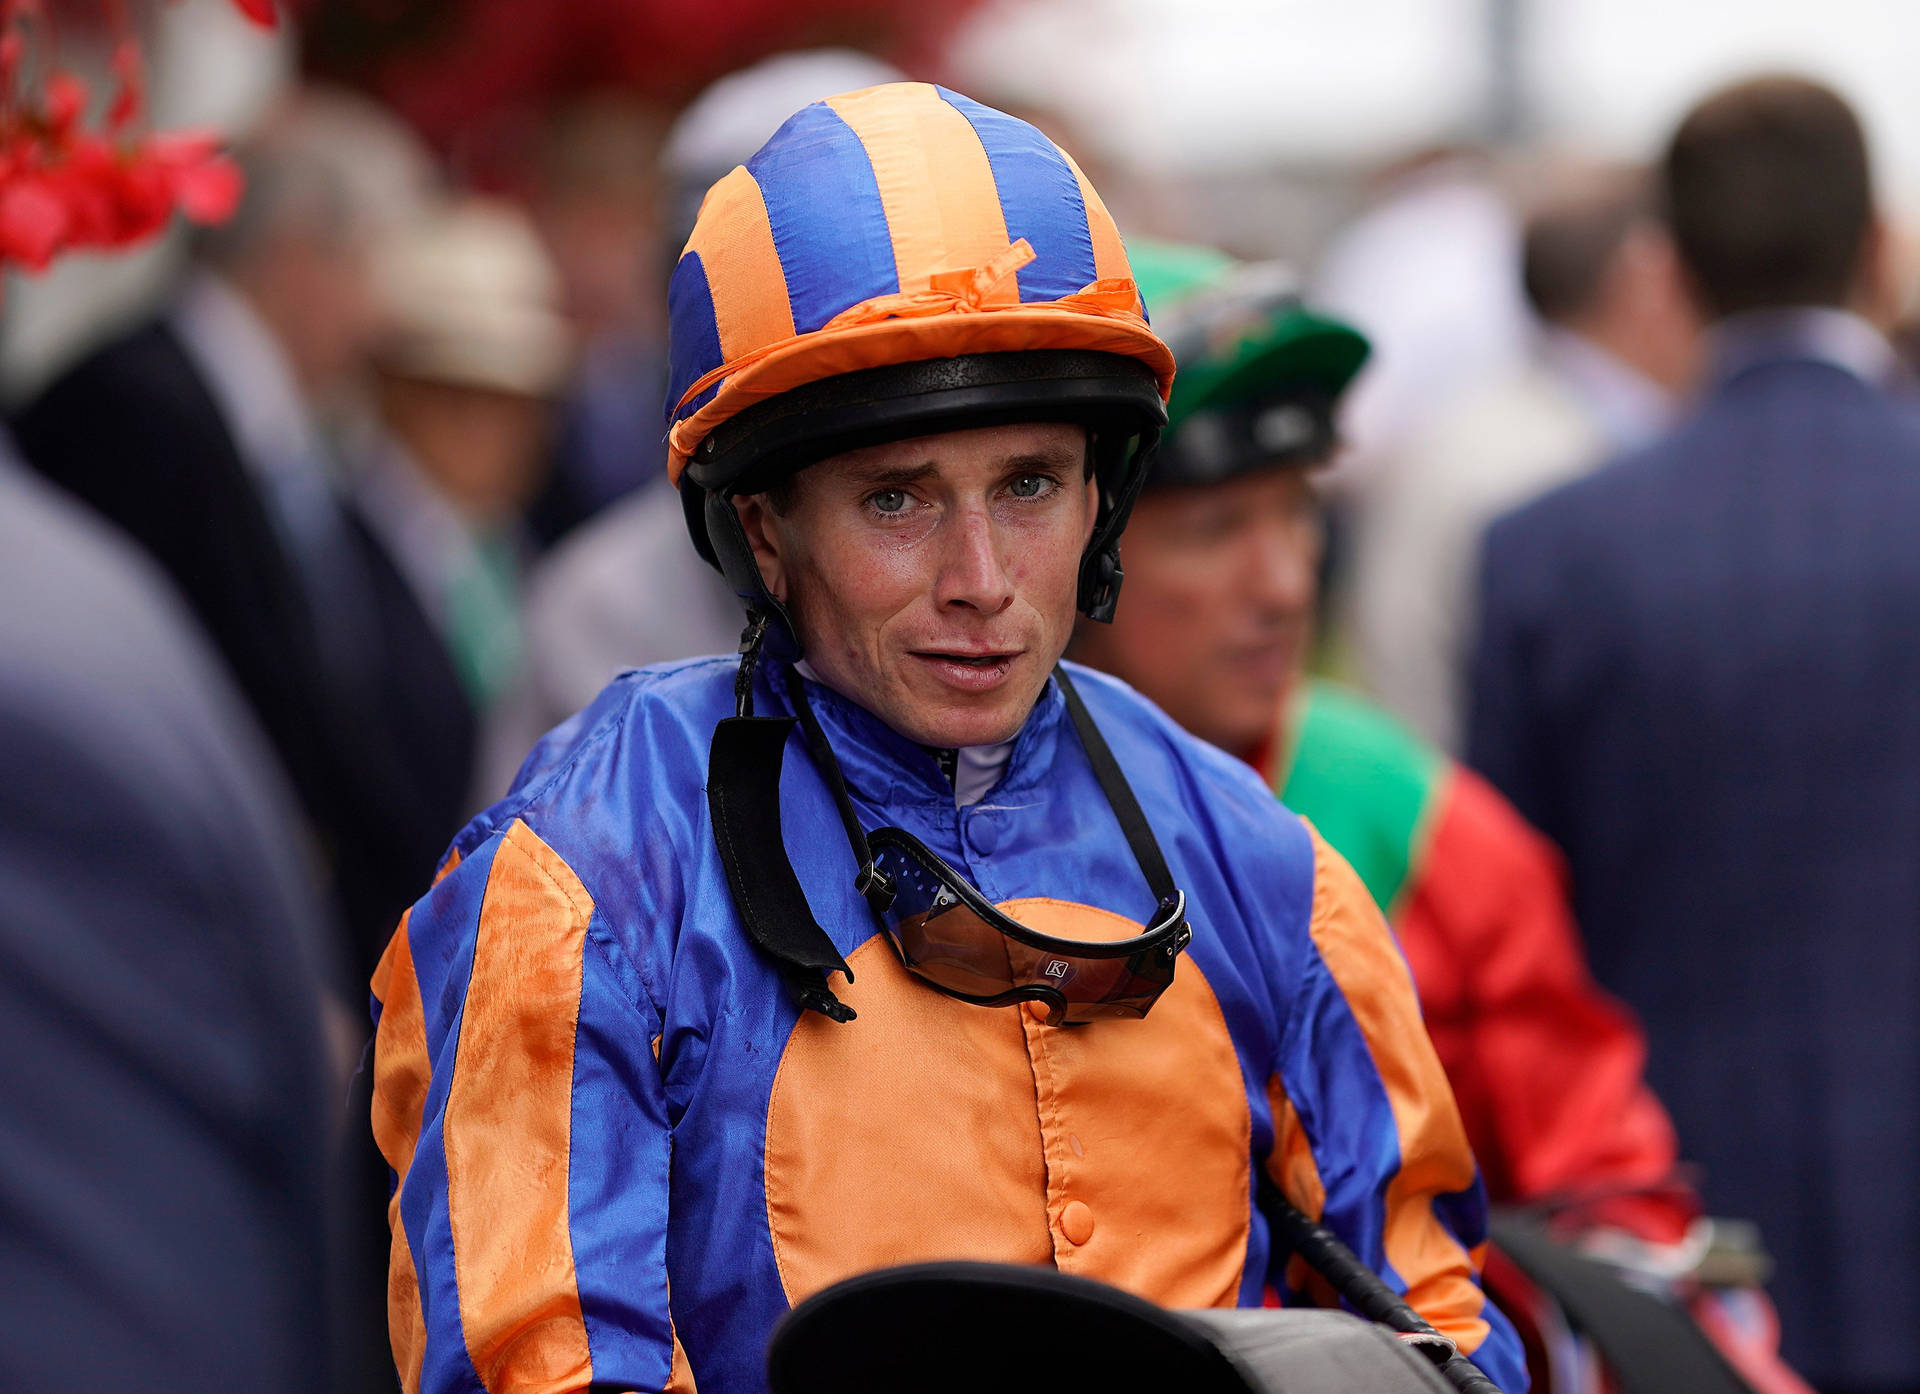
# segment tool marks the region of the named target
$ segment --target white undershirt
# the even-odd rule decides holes
[[[1014,741],[1010,739],[996,744],[958,748],[954,780],[956,808],[965,808],[980,802],[999,780],[1008,762]]]

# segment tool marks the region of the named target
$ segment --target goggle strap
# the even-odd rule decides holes
[[[844,828],[859,871],[856,884],[864,896],[880,890],[890,900],[891,889],[884,874],[876,868],[869,843],[850,798],[842,769],[805,694],[804,681],[794,666],[786,670],[789,694],[799,718],[803,734],[814,763],[826,779]]]
[[[853,976],[829,935],[817,924],[785,849],[781,826],[779,788],[785,743],[795,723],[788,717],[733,717],[717,723],[710,748],[707,790],[715,841],[736,910],[751,940],[772,962],[796,1003],[841,1023],[855,1015],[830,989],[826,975],[837,970],[851,982]]]
[[[1171,873],[1147,819],[1118,764],[1063,665],[1056,665],[1053,674],[1061,689],[1071,719],[1095,775],[1156,901],[1164,905],[1177,894]]]

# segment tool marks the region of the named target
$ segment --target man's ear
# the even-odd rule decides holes
[[[1905,303],[1911,251],[1884,218],[1876,214],[1864,235],[1850,308],[1884,331],[1889,331],[1898,324]]]
[[[1086,494],[1086,519],[1081,540],[1082,552],[1089,543],[1098,520],[1101,500],[1099,480],[1096,475],[1089,473],[1084,483]]]
[[[777,520],[764,494],[737,496],[732,500],[768,591],[783,604],[788,601],[787,582]]]

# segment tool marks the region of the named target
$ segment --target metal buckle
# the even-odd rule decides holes
[[[893,879],[870,860],[857,873],[853,887],[878,910],[883,912],[890,907],[896,895]]]

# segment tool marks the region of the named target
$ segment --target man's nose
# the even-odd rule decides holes
[[[961,510],[948,523],[935,601],[942,607],[955,606],[993,615],[1008,607],[1013,599],[1013,582],[1004,561],[1004,549],[993,520],[986,509],[977,507]]]
[[[1247,572],[1250,595],[1266,608],[1290,613],[1311,607],[1317,582],[1317,550],[1312,523],[1290,517],[1263,518],[1252,534]]]

